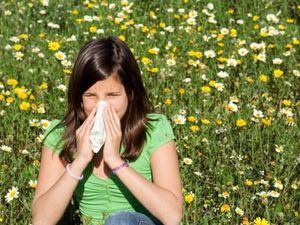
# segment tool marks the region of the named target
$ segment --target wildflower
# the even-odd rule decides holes
[[[27,111],[30,107],[30,103],[24,101],[23,100],[19,106],[20,109],[23,110]]]
[[[12,47],[17,51],[20,51],[22,49],[22,45],[18,44],[16,44]]]
[[[204,52],[205,57],[208,58],[214,58],[216,55],[215,51],[211,50],[208,50]]]
[[[19,61],[22,60],[22,59],[24,55],[22,52],[17,52],[14,54],[15,58]]]
[[[0,148],[0,150],[7,152],[12,152],[12,148],[6,145],[2,145]]]
[[[282,190],[283,189],[283,185],[281,181],[276,179],[275,180],[274,187],[279,189]]]
[[[67,88],[64,84],[61,84],[57,86],[57,89],[62,91],[65,92]]]
[[[286,99],[281,102],[286,106],[291,106],[291,101],[290,100],[286,100]]]
[[[229,193],[227,191],[223,191],[225,192],[222,192],[222,197],[224,198],[228,198],[229,197]]]
[[[246,126],[246,124],[247,124],[245,120],[241,119],[238,119],[236,122],[236,126],[241,127]]]
[[[35,188],[36,188],[37,182],[37,180],[33,181],[34,180],[31,180],[28,182],[30,187]]]
[[[277,70],[274,70],[273,75],[274,73],[274,76],[278,78],[282,76],[283,75],[283,71],[279,69],[275,69]]]
[[[194,195],[191,191],[189,194],[185,195],[184,200],[185,198],[185,202],[190,203],[194,200]]]
[[[157,55],[160,50],[157,48],[155,47],[148,50],[148,51],[150,54]]]
[[[199,126],[196,125],[192,125],[189,127],[192,132],[195,132],[199,130],[200,129]]]
[[[267,126],[270,126],[271,124],[271,119],[267,118],[262,118],[262,123]]]
[[[176,115],[173,119],[176,125],[177,124],[182,124],[180,125],[185,124],[186,120],[186,118],[182,115]]]
[[[225,108],[226,109],[233,112],[237,112],[238,110],[238,108],[236,104],[232,102],[228,102],[230,103],[224,106]]]
[[[253,184],[253,182],[251,180],[247,179],[246,178],[245,185],[250,186],[254,185]]]
[[[202,86],[201,89],[202,93],[210,93],[211,92],[211,88],[208,86]]]
[[[150,59],[147,57],[142,57],[141,62],[145,65],[149,64],[150,62],[151,64],[151,59]]]
[[[229,76],[227,72],[223,71],[221,71],[217,73],[217,76],[221,78],[225,78]]]
[[[259,118],[263,118],[264,116],[262,111],[254,109],[253,114],[254,117]]]
[[[238,216],[243,216],[244,214],[244,212],[241,208],[237,207],[235,209],[236,214],[240,215]]]
[[[171,105],[172,104],[172,100],[169,98],[168,98],[163,102],[167,105]]]
[[[183,159],[184,164],[189,165],[193,164],[192,163],[192,159],[186,157],[186,158]]]
[[[238,65],[238,61],[233,58],[229,58],[228,60],[227,58],[227,66],[231,66],[236,67]]]
[[[268,221],[266,219],[262,218],[262,219],[259,217],[257,217],[253,222],[254,225],[270,225]]]
[[[11,202],[13,199],[18,198],[19,194],[18,188],[13,186],[11,189],[10,188],[8,192],[5,196],[5,199],[7,203]]]
[[[197,118],[196,120],[196,117],[192,116],[190,116],[187,118],[189,122],[196,122]]]
[[[250,224],[248,218],[247,217],[243,217],[242,224],[243,225],[249,225]]]
[[[275,151],[279,153],[282,153],[284,150],[283,146],[281,146],[275,145]]]
[[[42,119],[40,123],[43,129],[47,129],[51,123],[49,120],[43,119]]]
[[[220,208],[220,211],[223,212],[230,212],[231,210],[230,206],[227,204],[222,204]]]
[[[166,65],[172,66],[176,64],[176,61],[173,59],[167,59],[166,63],[168,64]]]
[[[278,65],[282,64],[283,60],[279,58],[276,58],[272,60],[273,64]]]
[[[241,48],[238,50],[238,54],[242,56],[244,56],[248,54],[250,52],[245,48]]]
[[[18,83],[18,81],[14,79],[8,79],[7,82],[8,85],[15,87]]]
[[[55,51],[59,49],[60,48],[60,44],[57,42],[49,42],[48,47],[50,50]]]
[[[268,82],[269,81],[269,77],[263,74],[262,73],[259,77],[259,80],[262,82]]]
[[[66,58],[66,54],[63,52],[59,51],[55,53],[55,55],[56,59],[60,60],[60,61],[65,59]]]
[[[211,122],[207,119],[201,119],[201,122],[205,125],[211,124],[209,123]]]
[[[280,193],[279,193],[275,191],[270,191],[269,190],[268,195],[272,197],[277,198],[280,196]]]

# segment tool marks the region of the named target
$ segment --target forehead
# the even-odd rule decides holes
[[[121,81],[117,75],[112,75],[107,78],[107,79],[99,81],[98,81],[91,86],[87,91],[97,91],[106,90],[104,91],[111,90],[119,90],[124,88],[124,87]]]

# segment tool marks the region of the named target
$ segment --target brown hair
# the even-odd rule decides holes
[[[65,141],[64,145],[59,158],[67,162],[71,162],[76,151],[76,143],[75,132],[81,125],[87,116],[82,107],[82,94],[91,86],[98,81],[104,80],[113,74],[117,74],[125,88],[126,93],[128,100],[128,107],[126,112],[121,121],[122,135],[122,143],[125,149],[124,153],[121,157],[124,159],[132,160],[136,159],[141,152],[146,138],[146,124],[148,120],[146,116],[152,108],[151,104],[148,98],[143,84],[139,67],[132,53],[125,43],[116,37],[110,37],[89,41],[83,46],[79,52],[73,68],[71,78],[69,82],[68,93],[68,110],[64,117],[58,125],[66,127],[60,141]]]

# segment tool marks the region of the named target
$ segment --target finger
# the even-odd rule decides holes
[[[98,104],[96,104],[96,105],[92,110],[91,112],[82,125],[82,129],[85,130],[88,124],[90,124],[90,123],[92,119],[93,118],[94,118],[98,108]]]
[[[109,121],[109,124],[111,127],[112,132],[118,132],[118,129],[115,121],[113,120],[115,120],[113,114],[112,106],[109,106],[108,110],[109,118],[108,117]]]
[[[112,122],[114,129],[118,132],[122,131],[121,130],[121,127],[120,120],[116,112],[113,108],[112,106],[111,110],[112,116]]]
[[[112,134],[109,118],[108,107],[109,106],[105,107],[104,112],[104,120],[105,130],[107,134],[111,135]]]

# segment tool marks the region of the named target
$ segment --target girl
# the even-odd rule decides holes
[[[38,182],[32,206],[33,210],[33,225],[40,225],[55,224],[60,220],[67,208],[73,196],[78,203],[79,209],[85,224],[126,225],[135,225],[143,224],[147,225],[162,224],[172,225],[180,224],[182,216],[182,205],[181,184],[178,161],[172,128],[164,115],[150,113],[150,103],[143,85],[139,68],[137,63],[129,48],[120,40],[116,37],[110,37],[98,40],[93,40],[85,44],[77,56],[68,88],[68,110],[62,121],[54,120],[46,131],[41,157],[41,161]],[[89,135],[94,122],[97,109],[97,104],[101,99],[108,103],[104,110],[104,122],[106,134],[105,144],[97,154],[93,153],[89,141]]]

